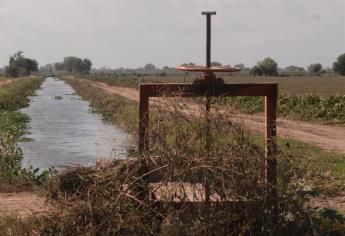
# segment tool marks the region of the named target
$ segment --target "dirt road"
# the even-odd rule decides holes
[[[16,78],[14,79],[0,80],[0,87],[7,84],[11,83],[18,80],[25,79],[23,78]]]
[[[277,130],[278,136],[289,138],[314,145],[326,150],[337,151],[345,154],[345,127],[333,125],[323,125],[319,124],[287,119],[285,118],[277,118]],[[263,114],[247,115],[249,114],[229,114],[233,122],[241,123],[250,130],[257,132],[264,132],[264,118]],[[131,88],[110,86],[104,83],[90,81],[93,86],[103,89],[107,93],[119,95],[136,102],[139,102],[139,94],[138,90]],[[185,106],[188,107],[188,111],[192,114],[196,112],[200,112],[201,107],[196,103],[189,100],[185,100]],[[154,98],[149,102],[152,104],[164,103],[164,99],[160,98]]]
[[[0,213],[9,213],[9,214],[14,212],[19,214],[19,215],[24,217],[33,214],[41,213],[46,211],[49,209],[49,205],[50,204],[46,203],[45,197],[39,195],[34,193],[28,192],[22,192],[18,193],[0,193]]]
[[[14,80],[4,80],[0,81],[0,86],[2,86],[10,83]]]

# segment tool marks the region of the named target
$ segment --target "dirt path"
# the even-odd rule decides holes
[[[0,88],[2,86],[10,83],[14,81],[10,79],[8,80],[1,80],[0,83]]]
[[[46,211],[50,208],[48,203],[46,201],[45,197],[39,195],[35,193],[29,192],[20,192],[18,193],[0,193],[0,212],[3,213],[18,213],[19,215],[24,217],[33,214],[41,213]]]
[[[0,80],[0,87],[7,84],[11,83],[18,80],[24,79],[24,77],[22,78],[9,79],[5,80]]]
[[[277,118],[277,130],[278,136],[280,136],[297,140],[314,145],[326,150],[337,151],[345,154],[345,127],[330,125],[324,125],[294,120],[290,120],[285,118]],[[230,114],[231,118],[234,122],[242,123],[246,127],[253,131],[260,132],[264,132],[264,118],[263,114],[247,115],[249,114]],[[107,93],[120,95],[132,101],[139,102],[139,94],[138,90],[131,88],[110,86],[104,83],[90,81],[93,86],[103,89]],[[188,107],[188,112],[192,114],[200,112],[201,107],[196,103],[185,100],[184,106]],[[162,98],[154,98],[149,102],[152,104],[164,103]]]

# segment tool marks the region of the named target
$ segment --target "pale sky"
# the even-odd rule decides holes
[[[336,57],[345,52],[345,0],[186,0],[40,0],[0,0],[0,67],[8,63],[9,55],[21,49],[26,56],[37,59],[40,65],[61,61],[64,56],[88,57],[96,68],[104,66],[112,68],[123,67],[138,67],[150,62],[158,66],[174,66],[186,62],[205,63],[205,17],[200,15],[202,10],[217,10],[217,15],[212,18],[212,60],[231,65],[241,62],[248,66],[252,66],[258,61],[270,56],[277,61],[280,67],[291,65],[306,66],[312,63],[321,63],[326,66],[331,66]]]

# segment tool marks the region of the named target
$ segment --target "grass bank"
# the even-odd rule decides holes
[[[23,157],[23,154],[20,148],[18,147],[17,142],[22,140],[23,136],[26,132],[26,127],[29,121],[29,117],[23,113],[18,109],[28,106],[30,101],[29,96],[35,95],[35,90],[38,90],[44,78],[36,78],[24,78],[2,86],[0,88],[0,191],[16,191],[25,190],[31,187],[35,179],[40,180],[40,176],[35,174],[32,169],[24,170],[21,167],[21,161]]]

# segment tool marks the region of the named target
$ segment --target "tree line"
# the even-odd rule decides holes
[[[66,73],[75,73],[86,74],[91,72],[92,66],[91,59],[85,58],[84,59],[74,56],[63,57],[63,61],[45,65],[38,68],[38,62],[34,59],[25,57],[22,51],[19,51],[10,56],[9,63],[1,72],[10,77],[17,77],[30,75],[39,71],[43,74]],[[262,76],[293,75],[304,75],[307,73],[314,75],[319,75],[323,73],[336,73],[341,75],[345,75],[345,53],[338,56],[336,60],[333,64],[332,68],[324,68],[320,63],[310,64],[306,69],[302,67],[292,65],[284,68],[279,68],[276,61],[269,57],[266,58],[256,63],[252,68],[246,67],[242,62],[233,66],[238,67],[245,73],[255,76]],[[126,68],[110,69],[107,68],[93,69],[93,72],[98,73],[113,73],[136,74],[154,74],[165,75],[176,72],[173,68],[166,66],[159,68],[151,63],[147,63],[142,67],[135,69]],[[213,66],[220,66],[223,64],[215,61],[210,64]],[[193,62],[181,64],[191,66],[195,65]]]
[[[24,55],[22,51],[19,51],[9,57],[9,63],[5,68],[5,75],[12,77],[17,77],[30,75],[33,71],[34,72],[38,71],[38,63],[35,59],[27,58]]]

